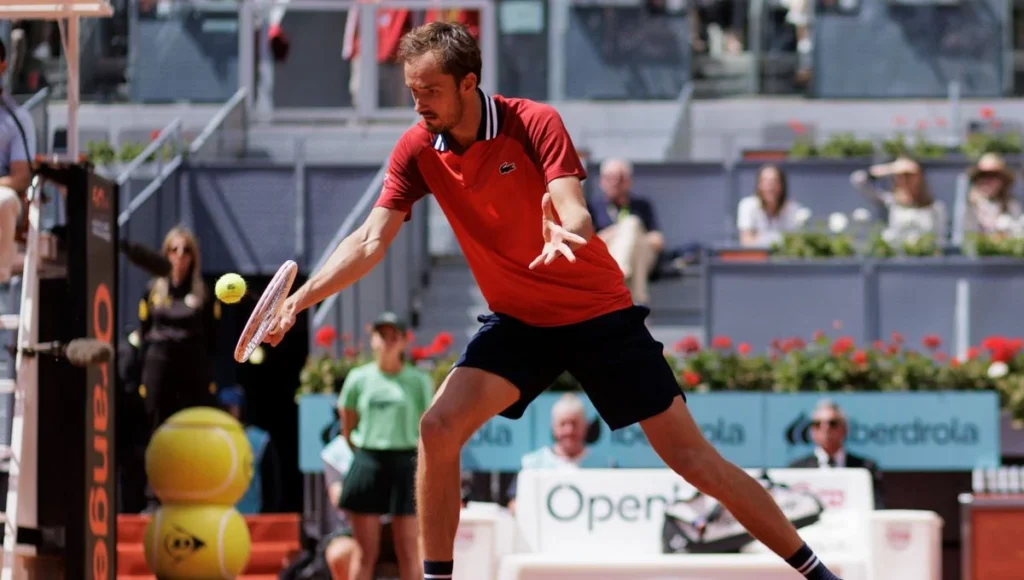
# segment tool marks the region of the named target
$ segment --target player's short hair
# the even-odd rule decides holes
[[[582,400],[578,396],[573,393],[567,393],[559,398],[552,408],[552,418],[553,422],[559,416],[564,414],[566,415],[585,416],[585,407]]]
[[[482,66],[481,52],[477,42],[468,29],[462,24],[450,22],[432,22],[416,28],[405,34],[400,42],[397,55],[398,61],[402,63],[430,52],[436,53],[443,73],[452,75],[458,83],[470,73],[476,74],[478,84],[481,78]]]

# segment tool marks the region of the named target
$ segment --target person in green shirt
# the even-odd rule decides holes
[[[354,459],[340,499],[340,507],[349,514],[354,538],[363,554],[355,580],[372,580],[380,550],[381,516],[390,516],[394,543],[402,580],[421,580],[423,573],[418,546],[418,536],[414,497],[414,487],[420,419],[433,400],[434,386],[430,375],[405,361],[405,350],[407,345],[405,324],[395,315],[386,311],[375,320],[370,342],[374,355],[374,361],[351,370],[345,379],[338,403],[344,434],[354,452]]]

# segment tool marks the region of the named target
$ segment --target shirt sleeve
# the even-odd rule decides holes
[[[358,373],[354,369],[347,374],[339,396],[338,406],[344,409],[356,410],[358,401],[359,393],[361,389],[361,382],[358,377]]]
[[[576,149],[566,128],[557,110],[548,105],[535,104],[532,111],[523,117],[530,146],[534,152],[541,167],[546,183],[562,177],[575,176],[584,181],[587,176]]]
[[[375,207],[382,207],[406,213],[406,221],[410,220],[413,204],[428,193],[426,184],[418,167],[416,156],[416,148],[408,132],[398,142],[392,151],[384,178],[383,186]]]
[[[737,228],[741,231],[748,231],[754,229],[754,216],[753,214],[755,207],[752,203],[757,199],[749,196],[741,200],[737,209]]]
[[[422,407],[419,411],[421,416],[429,408],[432,402],[434,394],[434,386],[432,377],[427,373],[424,372],[421,383],[422,387]]]
[[[28,162],[34,156],[35,140],[34,127],[30,116],[22,114],[21,108],[14,109],[17,121],[11,117],[9,123],[9,128],[13,135],[11,142],[10,157],[10,162]],[[24,139],[19,129],[18,122],[25,132]],[[26,141],[28,146],[30,150],[26,150]]]

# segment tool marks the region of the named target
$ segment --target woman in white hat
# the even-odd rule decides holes
[[[886,239],[893,241],[904,240],[926,234],[934,234],[939,244],[944,243],[946,239],[948,215],[944,204],[932,197],[921,166],[915,161],[907,157],[899,157],[893,162],[871,166],[867,171],[861,170],[855,171],[851,176],[851,182],[856,189],[873,201],[885,206],[888,213],[888,227],[885,233]],[[891,178],[893,190],[887,191],[877,187],[876,180],[887,177]]]
[[[1002,157],[996,153],[985,153],[967,173],[970,180],[970,186],[962,221],[962,233],[984,233],[988,234],[1003,232],[1014,226],[1024,211],[1020,202],[1013,195],[1012,187],[1015,177],[1014,173],[1007,167]]]

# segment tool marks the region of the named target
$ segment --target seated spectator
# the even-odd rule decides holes
[[[335,530],[320,544],[324,546],[324,557],[333,580],[346,580],[358,578],[361,561],[361,552],[353,536],[352,528],[344,511],[339,509],[341,495],[344,479],[350,469],[354,455],[345,438],[338,435],[324,449],[321,454],[323,462],[326,491],[331,505],[340,521]]]
[[[522,458],[521,468],[573,468],[588,467],[586,442],[588,431],[583,401],[574,393],[566,393],[555,404],[552,409],[552,431],[554,443],[529,453]],[[514,512],[517,486],[517,481],[514,479],[508,490],[509,501],[508,506],[509,510]]]
[[[600,170],[600,185],[603,195],[592,196],[589,207],[597,234],[607,245],[612,256],[616,260],[626,279],[635,303],[643,305],[649,302],[648,283],[665,243],[664,238],[655,219],[653,206],[649,201],[632,193],[632,166],[627,160],[609,159],[602,163]]]
[[[786,177],[781,169],[773,165],[765,165],[759,171],[754,195],[748,196],[740,201],[737,211],[737,225],[741,245],[748,247],[768,247],[781,241],[783,234],[801,228],[806,218],[807,210],[797,202],[789,199]]]
[[[1012,186],[1015,177],[1013,172],[1007,168],[1001,156],[995,153],[988,153],[981,157],[975,166],[968,171],[970,187],[962,221],[962,233],[992,233],[1008,230],[1007,223],[1014,225],[1024,211],[1020,202],[1013,197]]]
[[[240,385],[221,389],[217,394],[222,408],[242,423],[253,454],[253,475],[249,487],[244,495],[235,506],[238,511],[243,514],[275,513],[281,510],[281,470],[276,451],[269,434],[264,430],[247,422],[245,415],[245,395]]]
[[[23,198],[26,194],[31,182],[31,161],[34,156],[35,140],[35,129],[30,115],[20,107],[12,97],[5,91],[0,94],[0,283],[5,283],[10,279],[17,256],[17,243],[16,239]],[[0,75],[4,75],[8,69],[6,46],[0,41]]]
[[[922,167],[911,158],[901,157],[890,163],[871,166],[867,171],[859,170],[851,174],[851,182],[858,191],[874,202],[885,207],[888,212],[888,227],[884,235],[888,241],[905,241],[927,234],[934,234],[939,244],[945,243],[947,231],[947,212],[944,204],[932,198]],[[882,190],[876,186],[875,180],[891,176],[893,188],[891,192]]]
[[[882,491],[882,473],[875,462],[869,459],[846,452],[845,443],[848,433],[847,417],[836,403],[826,398],[818,402],[812,417],[811,434],[816,446],[813,454],[793,461],[789,466],[795,468],[818,468],[822,469],[841,468],[864,468],[870,472],[873,480],[875,509],[884,509],[884,497]]]

